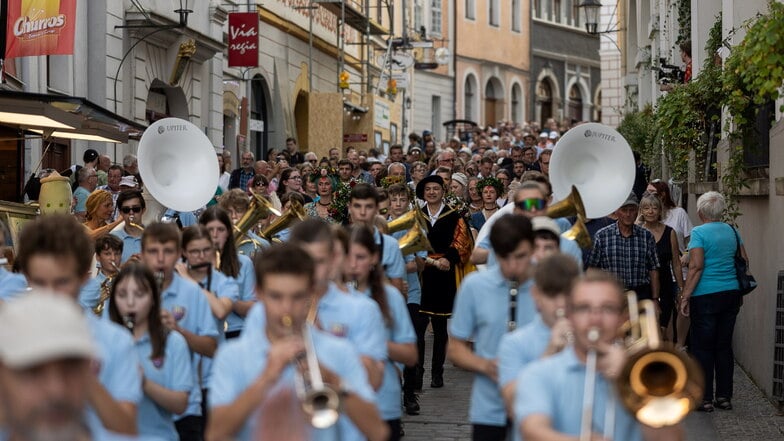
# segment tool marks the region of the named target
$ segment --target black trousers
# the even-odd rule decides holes
[[[190,415],[175,422],[175,424],[179,437],[180,441],[203,441],[204,426],[203,417]]]
[[[732,348],[732,340],[736,318],[740,308],[742,297],[736,290],[705,295],[695,296],[690,297],[690,316],[691,320],[690,335],[690,351],[698,361],[703,370],[705,382],[704,401],[712,401],[714,397],[714,377],[715,379],[715,398],[732,398],[733,388],[734,355]]]
[[[448,340],[447,325],[448,317],[425,314],[420,313],[420,320],[414,324],[418,339],[417,347],[418,345],[419,366],[424,367],[425,343],[424,335],[427,328],[428,324],[432,324],[434,335],[431,365],[431,376],[443,376],[443,367],[446,357],[446,348]]]
[[[507,433],[508,426],[497,426],[477,424],[472,424],[472,441],[505,441]]]
[[[394,420],[385,420],[390,430],[390,435],[387,441],[399,441],[401,438],[400,434],[401,430],[401,419],[396,419]]]

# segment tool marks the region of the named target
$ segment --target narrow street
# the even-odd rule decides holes
[[[734,386],[735,394],[733,401],[734,409],[730,411],[717,410],[712,413],[691,412],[686,421],[687,441],[765,441],[784,440],[784,416],[777,415],[777,409],[766,398],[740,367],[736,365]],[[429,349],[432,342],[432,334],[428,334],[428,351],[423,391],[419,396],[421,408],[420,416],[404,416],[405,441],[450,441],[471,439],[471,426],[468,420],[468,414],[472,377],[471,373],[455,367],[447,360],[444,377],[445,387],[440,389],[430,389],[429,364]]]

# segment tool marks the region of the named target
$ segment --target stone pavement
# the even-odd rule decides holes
[[[733,401],[734,411],[722,411],[717,409],[712,413],[693,412],[687,418],[685,425],[688,441],[765,441],[784,440],[784,416],[778,416],[776,408],[766,398],[740,367],[736,366],[734,379],[735,395]],[[426,370],[423,391],[419,394],[420,404],[422,409],[420,415],[412,416],[404,415],[403,420],[405,435],[402,441],[450,441],[471,439],[471,426],[468,420],[468,412],[472,375],[466,371],[455,367],[447,360],[444,377],[445,387],[440,389],[430,389],[429,363],[432,334],[428,333],[427,340]]]

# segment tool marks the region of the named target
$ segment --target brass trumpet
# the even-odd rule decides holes
[[[324,383],[312,339],[310,328],[305,324],[301,331],[305,349],[302,353],[298,354],[294,360],[298,373],[295,377],[295,384],[297,395],[301,402],[303,411],[310,419],[310,423],[314,428],[323,429],[333,426],[338,421],[340,403],[339,396],[335,389]],[[283,316],[283,325],[291,330],[293,322],[290,316]]]
[[[684,353],[676,349],[672,343],[662,341],[655,312],[655,303],[651,300],[643,300],[638,303],[634,291],[627,292],[629,307],[629,324],[630,336],[627,340],[627,350],[628,358],[616,383],[623,405],[642,423],[655,428],[673,425],[681,421],[702,399],[704,388],[704,376],[698,365]]]

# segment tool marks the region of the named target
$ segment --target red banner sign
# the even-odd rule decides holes
[[[229,13],[229,20],[228,64],[231,67],[258,67],[259,40],[259,19],[257,13],[251,12],[246,13]]]
[[[6,58],[46,55],[72,55],[74,50],[74,37],[76,17],[76,0],[8,0],[7,42],[5,50]]]

